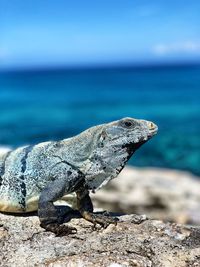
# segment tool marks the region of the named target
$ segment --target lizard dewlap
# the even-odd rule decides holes
[[[76,193],[76,205],[82,215],[86,220],[106,226],[114,221],[113,218],[93,214],[93,207],[89,195],[90,190],[94,190],[99,188],[118,175],[134,152],[143,144],[157,133],[157,126],[152,122],[130,118],[124,118],[120,120],[92,127],[74,137],[58,141],[45,142],[32,146],[21,147],[12,151],[0,154],[0,211],[16,213],[23,213],[38,210],[38,213],[42,227],[59,235],[73,232],[74,228],[72,229],[65,225],[60,225],[63,221],[63,217],[57,210],[53,203],[65,196]]]

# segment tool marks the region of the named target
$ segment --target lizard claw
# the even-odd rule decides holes
[[[83,217],[87,220],[93,223],[94,225],[94,229],[96,228],[96,224],[100,224],[103,228],[107,228],[109,224],[113,224],[116,225],[118,220],[119,219],[115,218],[112,217],[99,214],[95,214],[87,212],[88,213],[82,214],[84,215]]]
[[[95,217],[95,221],[103,227],[104,229],[108,227],[110,223],[111,224],[117,225],[117,218],[114,218],[103,215],[97,215],[97,218],[96,215],[94,215]]]
[[[58,237],[59,236],[63,236],[71,234],[75,234],[77,233],[77,229],[75,227],[71,227],[64,225],[60,225],[58,229],[57,230],[56,236]]]
[[[73,227],[70,227],[66,225],[60,225],[57,223],[53,223],[45,225],[41,224],[41,228],[42,227],[47,231],[53,232],[57,237],[59,236],[63,236],[71,234],[73,234],[77,233],[77,229]]]

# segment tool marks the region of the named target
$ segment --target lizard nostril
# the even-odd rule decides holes
[[[156,128],[155,124],[153,122],[149,122],[148,125],[149,129],[152,130]]]

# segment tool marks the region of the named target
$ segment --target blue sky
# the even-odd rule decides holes
[[[0,0],[0,69],[13,68],[59,66],[67,66],[119,64],[143,64],[165,62],[200,61],[200,0],[185,1],[179,0],[158,1],[140,0],[78,0],[69,1],[67,0],[50,0],[46,1],[42,0]]]

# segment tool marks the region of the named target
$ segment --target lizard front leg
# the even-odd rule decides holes
[[[79,211],[84,219],[93,223],[94,225],[99,224],[105,228],[110,224],[117,224],[117,219],[112,217],[107,216],[93,213],[93,207],[92,202],[90,198],[88,190],[87,190],[83,187],[76,191],[77,199],[77,206]]]
[[[40,196],[39,201],[38,210],[38,214],[40,221],[40,226],[48,231],[50,231],[56,234],[57,236],[70,234],[76,232],[76,228],[70,227],[66,225],[60,225],[63,223],[64,217],[63,217],[59,215],[57,210],[53,203],[55,201],[61,197],[63,196],[65,189],[66,185],[66,181],[58,180],[57,180],[53,182],[43,190]]]
[[[71,169],[66,171],[66,164],[64,167],[64,172],[60,172],[61,177],[60,177],[53,181],[46,187],[42,191],[39,199],[38,208],[38,215],[41,223],[41,227],[56,234],[56,236],[60,236],[70,234],[76,232],[76,228],[67,226],[62,224],[64,220],[64,216],[61,216],[56,208],[53,203],[55,201],[61,198],[63,195],[74,191],[76,187],[80,183],[82,183],[83,178],[77,170],[73,170]],[[61,164],[58,168],[62,168]]]

